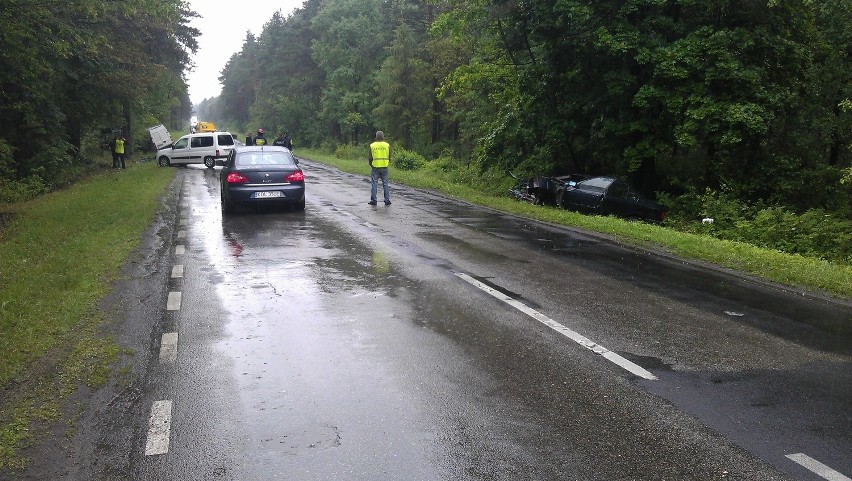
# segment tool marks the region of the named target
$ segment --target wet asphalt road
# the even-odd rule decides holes
[[[218,172],[194,167],[178,172],[172,229],[163,229],[162,265],[178,266],[162,287],[160,318],[153,326],[144,389],[137,394],[135,414],[113,429],[133,431],[125,467],[110,476],[139,480],[782,480],[842,480],[852,474],[852,337],[835,326],[852,324],[852,304],[813,297],[618,244],[598,237],[539,224],[394,185],[392,206],[367,206],[369,183],[363,178],[304,161],[308,187],[306,212],[248,211],[223,219],[219,211]],[[95,450],[78,473],[108,473]],[[647,380],[608,360],[611,353],[649,372]],[[152,406],[167,400],[168,420],[151,421]],[[833,469],[816,474],[787,456],[808,464],[811,458]],[[157,432],[168,444],[146,455]],[[590,341],[584,347],[553,323]],[[180,292],[180,303],[167,306],[169,293]],[[175,352],[164,340],[176,333]]]

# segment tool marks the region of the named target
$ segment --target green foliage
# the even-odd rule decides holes
[[[351,144],[339,144],[334,150],[334,156],[339,159],[356,159],[361,157],[366,159],[366,153],[367,148],[365,147],[349,143]]]
[[[763,247],[772,248],[785,252],[810,257],[821,258],[852,265],[852,221],[838,218],[822,210],[810,210],[800,216],[784,208],[771,207],[758,211],[752,219],[737,222],[737,229],[731,231],[730,235],[732,239]]]
[[[187,22],[193,15],[180,0],[141,0],[133,2],[104,2],[96,0],[79,0],[64,2],[27,2],[13,0],[4,2],[0,14],[0,32],[4,53],[0,58],[0,173],[6,192],[17,190],[8,183],[23,182],[20,196],[33,190],[32,176],[37,176],[50,188],[66,184],[68,167],[82,160],[78,153],[95,150],[99,143],[95,138],[103,128],[122,127],[132,148],[144,139],[145,132],[136,123],[154,118],[167,125],[174,116],[188,117],[190,107],[183,76],[191,52],[197,49],[197,30],[188,27]]]
[[[667,225],[683,231],[708,235],[721,239],[742,242],[765,248],[852,265],[852,221],[820,209],[814,209],[798,214],[786,208],[756,204],[752,205],[746,204],[727,194],[709,190],[703,193],[690,193],[674,198],[663,194],[658,200],[670,209],[666,221]],[[703,223],[702,219],[712,219],[712,223]]]
[[[388,126],[382,130],[391,138],[398,139],[402,147],[411,148],[428,144],[429,139],[427,135],[429,127],[430,116],[426,115],[431,107],[431,102],[434,95],[431,88],[432,80],[428,63],[423,57],[427,54],[420,46],[425,35],[416,33],[409,25],[404,23],[395,29],[393,42],[387,48],[388,55],[381,68],[376,73],[377,105],[373,111],[374,121],[377,125]]]
[[[13,181],[6,179],[0,179],[0,203],[10,203],[29,200],[43,194],[48,191],[47,187],[39,176],[32,175],[17,181]]]
[[[392,151],[393,165],[397,168],[403,170],[419,170],[426,162],[425,158],[417,152],[407,150],[401,147],[393,147]]]

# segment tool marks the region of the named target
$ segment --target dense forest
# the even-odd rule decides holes
[[[832,244],[832,259],[852,260],[852,3],[847,0],[722,0],[711,2],[683,0],[307,0],[294,13],[272,15],[257,36],[248,33],[221,73],[222,94],[194,106],[197,117],[240,133],[262,127],[271,132],[291,130],[296,146],[335,147],[367,144],[376,130],[383,130],[392,144],[445,167],[530,175],[576,173],[621,175],[671,208],[668,223],[689,223],[703,215],[718,217],[713,229],[740,235],[756,224],[786,226],[770,234],[794,245],[814,244],[801,252],[810,255]],[[73,155],[102,136],[105,128],[120,126],[141,141],[138,127],[159,123],[180,126],[191,115],[183,76],[199,40],[186,22],[195,15],[179,0],[45,2],[36,0],[2,0],[2,47],[0,146],[0,183],[14,186],[36,178],[50,185],[60,164],[73,165]],[[792,239],[791,232],[808,234]]]
[[[71,181],[91,164],[90,158],[102,153],[114,129],[123,131],[133,145],[146,145],[146,127],[163,123],[174,125],[188,124],[191,108],[184,74],[197,47],[198,31],[187,25],[195,14],[180,0],[145,0],[123,1],[82,0],[45,1],[41,0],[0,0],[0,158],[0,202],[29,197]]]

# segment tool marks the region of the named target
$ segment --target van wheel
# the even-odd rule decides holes
[[[169,158],[166,156],[161,156],[158,160],[158,165],[162,167],[168,167],[170,164]]]
[[[212,157],[210,157],[209,156],[204,158],[204,165],[208,168],[213,168],[215,165],[215,159]]]

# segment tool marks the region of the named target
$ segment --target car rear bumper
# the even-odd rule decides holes
[[[232,186],[227,189],[225,196],[229,201],[237,203],[299,203],[304,201],[305,195],[305,186],[302,184],[279,184],[268,186]],[[274,197],[263,196],[276,192],[280,192],[280,196]]]

